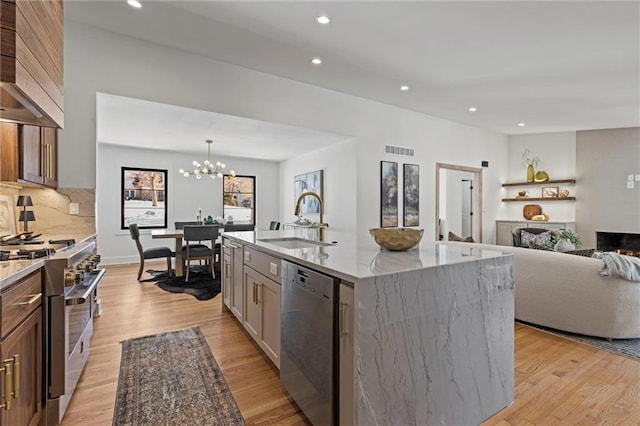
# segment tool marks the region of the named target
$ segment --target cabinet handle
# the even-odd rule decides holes
[[[42,295],[43,294],[40,293],[32,295],[28,295],[26,296],[31,298],[29,300],[25,302],[20,302],[16,304],[19,305],[30,305],[34,303],[40,299]]]
[[[13,358],[13,367],[14,371],[13,376],[13,397],[16,398],[18,397],[20,388],[20,371],[19,354],[15,354]]]
[[[4,365],[5,376],[4,377],[4,388],[5,386],[4,403],[5,401],[4,407],[7,411],[11,409],[13,392],[12,385],[13,384],[12,380],[12,376],[10,368],[12,363],[5,360]]]
[[[260,304],[261,302],[260,298],[261,294],[259,294],[259,292],[263,284],[262,283],[258,283],[257,285],[256,283],[256,304]]]
[[[344,326],[346,321],[346,312],[348,305],[347,303],[341,301],[340,304],[340,316],[339,320],[340,324],[340,336],[343,337],[349,334],[348,330],[347,329],[346,331]]]
[[[252,300],[255,305],[256,302],[256,284],[257,283],[253,282],[253,298]]]

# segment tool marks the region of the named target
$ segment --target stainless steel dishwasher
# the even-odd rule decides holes
[[[337,424],[338,397],[337,328],[337,302],[338,280],[329,276],[287,261],[282,261],[281,350],[280,379],[286,389],[314,426]]]

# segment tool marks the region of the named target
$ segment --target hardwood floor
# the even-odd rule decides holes
[[[166,293],[151,283],[138,283],[136,279],[137,265],[110,266],[100,285],[103,313],[96,321],[89,360],[63,421],[62,425],[111,425],[119,368],[122,340],[134,337],[199,325],[211,348],[247,424],[274,424],[283,425],[306,424],[306,420],[280,384],[276,369],[258,347],[254,345],[231,314],[221,312],[221,296],[209,301],[198,301],[190,295]],[[486,421],[482,425],[531,425],[614,424],[625,425],[640,424],[640,362],[567,340],[520,324],[515,324],[515,402]]]

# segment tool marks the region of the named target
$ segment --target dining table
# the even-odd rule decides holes
[[[167,228],[165,229],[152,229],[151,232],[152,239],[169,238],[175,239],[175,274],[178,278],[184,275],[182,252],[184,229],[171,229]],[[220,238],[219,234],[217,241],[219,243]]]
[[[184,229],[152,229],[151,232],[152,239],[167,238],[171,238],[175,239],[175,275],[179,277],[183,276],[184,272],[183,267],[182,248],[184,233]]]

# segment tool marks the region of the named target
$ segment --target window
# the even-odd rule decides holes
[[[233,220],[233,223],[242,223],[255,224],[255,176],[237,176],[225,175],[223,178],[223,217],[228,220]]]

